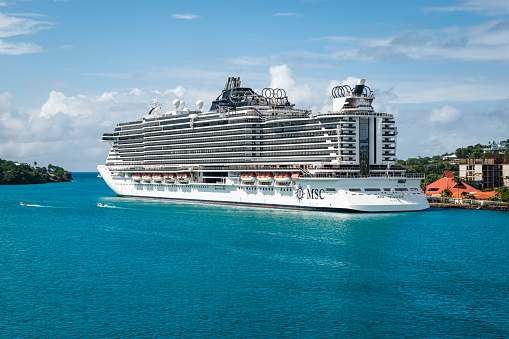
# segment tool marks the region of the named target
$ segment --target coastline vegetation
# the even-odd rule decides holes
[[[37,167],[37,162],[34,162],[34,166],[24,163],[17,163],[17,162],[0,159],[0,185],[34,184],[57,182],[69,182],[72,178],[72,173],[67,171],[60,167],[50,164],[46,167]]]
[[[445,157],[455,155],[457,160],[461,159],[476,158],[482,158],[484,153],[480,150],[491,147],[488,145],[477,144],[458,148],[455,152],[429,157],[408,158],[407,160],[398,160],[395,166],[404,167],[407,173],[425,173],[425,178],[421,183],[421,188],[425,191],[426,186],[440,179],[445,171],[453,171],[455,176],[458,177],[459,173],[459,162]],[[509,138],[505,141],[500,142],[509,145]],[[509,149],[503,151],[503,153],[509,154]]]

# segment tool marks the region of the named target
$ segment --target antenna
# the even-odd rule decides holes
[[[180,100],[178,99],[174,99],[173,102],[173,104],[175,108],[175,110],[178,110],[178,108],[180,104]]]
[[[150,106],[151,108],[148,114],[155,113],[159,111],[161,109],[162,105],[158,100],[157,98],[152,100]]]

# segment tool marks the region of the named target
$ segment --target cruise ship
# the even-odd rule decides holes
[[[159,102],[153,101],[149,113],[136,120],[117,124],[113,132],[103,134],[102,141],[112,145],[105,164],[98,167],[101,177],[118,196],[152,198],[194,202],[295,209],[360,212],[385,212],[418,211],[430,208],[427,199],[419,187],[424,175],[405,173],[404,169],[394,166],[396,159],[397,130],[393,114],[375,112],[372,103],[375,97],[363,78],[353,88],[347,85],[338,86],[332,89],[332,111],[320,113],[295,108],[289,101],[284,89],[266,87],[259,93],[243,85],[238,77],[230,77],[221,93],[207,111],[202,110],[203,100],[196,101],[197,110],[190,110],[176,98],[173,103],[174,109],[163,113]]]

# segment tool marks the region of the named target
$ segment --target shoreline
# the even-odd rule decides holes
[[[442,203],[430,202],[430,208],[444,208],[459,209],[482,210],[505,211],[509,211],[509,205],[502,206],[502,205],[490,204],[486,204],[472,205],[468,204],[446,203]]]

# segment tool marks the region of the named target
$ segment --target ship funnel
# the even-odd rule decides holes
[[[242,82],[240,81],[240,77],[229,77],[225,86],[225,90],[242,87]]]
[[[365,85],[366,79],[359,79],[356,86],[355,87],[352,93],[354,94],[361,95],[363,92]]]

